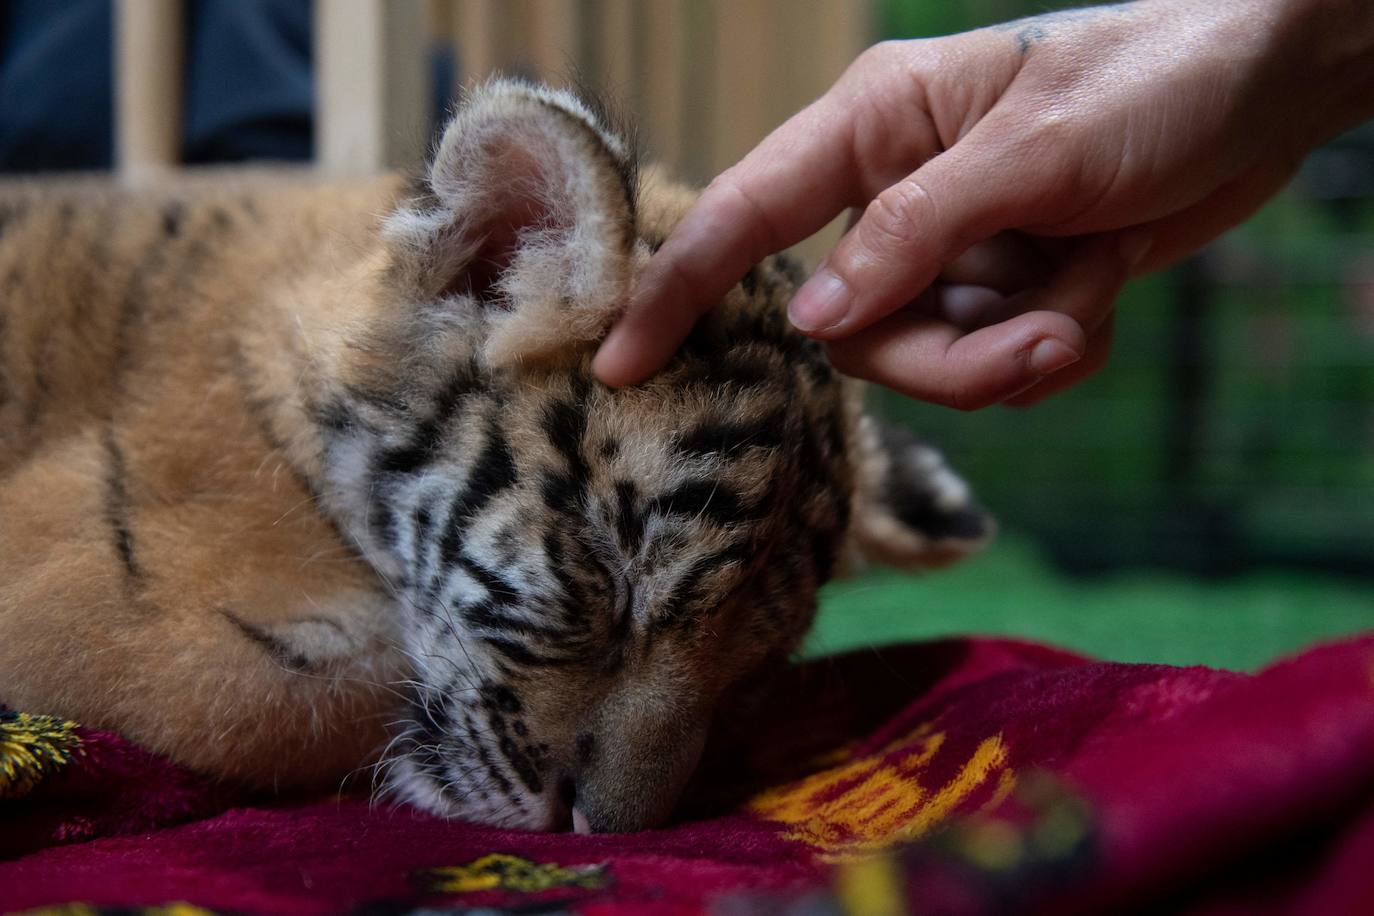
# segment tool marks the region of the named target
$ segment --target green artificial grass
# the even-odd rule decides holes
[[[1138,571],[1087,578],[1066,577],[1040,558],[1028,541],[1005,535],[983,554],[951,569],[916,575],[877,570],[828,586],[822,595],[821,614],[807,647],[810,655],[830,654],[854,648],[961,634],[997,634],[1045,642],[1111,660],[1252,669],[1313,643],[1374,630],[1374,582],[1296,571],[1263,571],[1222,579],[1199,579],[1172,572]]]

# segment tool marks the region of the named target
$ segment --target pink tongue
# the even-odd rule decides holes
[[[580,834],[589,834],[592,832],[585,815],[578,809],[575,806],[572,811],[572,819],[574,832]]]

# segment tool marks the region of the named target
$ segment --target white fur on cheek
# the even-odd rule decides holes
[[[322,500],[331,510],[333,517],[343,519],[346,533],[363,554],[367,562],[386,580],[394,581],[405,573],[402,561],[395,552],[375,546],[366,524],[370,495],[365,484],[370,474],[372,451],[368,442],[362,437],[341,439],[330,446],[326,464],[330,485],[322,494]]]

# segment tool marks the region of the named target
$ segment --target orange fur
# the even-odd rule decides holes
[[[625,300],[631,278],[693,198],[652,171],[637,186],[625,148],[572,96],[501,81],[478,91],[454,118],[427,178],[409,186],[396,176],[353,187],[221,176],[149,194],[131,194],[89,181],[0,187],[0,703],[109,728],[203,772],[260,786],[327,786],[377,754],[393,714],[405,707],[405,763],[413,768],[408,796],[436,810],[533,827],[557,822],[560,783],[576,777],[581,805],[598,805],[603,826],[639,827],[664,817],[691,769],[715,701],[747,672],[796,648],[844,540],[908,566],[957,556],[980,544],[988,528],[938,454],[913,440],[886,445],[862,417],[857,392],[781,316],[796,268],[769,258],[730,293],[663,374],[640,388],[613,392],[590,380],[590,352]],[[484,248],[509,230],[496,283],[479,282]],[[448,798],[478,751],[490,757],[467,798]],[[527,746],[480,746],[513,715]],[[601,764],[592,768],[577,747],[584,736],[597,738]],[[459,607],[443,589],[467,589]]]
[[[206,771],[259,784],[295,784],[337,779],[367,758],[381,742],[390,697],[381,684],[396,675],[377,578],[318,511],[285,451],[310,447],[286,427],[300,403],[292,398],[347,323],[336,311],[349,301],[316,294],[367,282],[366,257],[377,245],[372,226],[396,194],[396,181],[361,189],[305,188],[280,185],[135,197],[92,185],[8,188],[1,205],[9,216],[0,256],[4,398],[0,414],[0,700],[123,731],[134,740]],[[243,634],[226,613],[290,643],[304,639],[329,661],[319,672],[290,672]],[[135,571],[126,569],[109,514],[125,511]],[[245,390],[249,364],[262,371],[254,391]]]

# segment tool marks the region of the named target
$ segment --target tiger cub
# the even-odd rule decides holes
[[[18,185],[0,193],[0,703],[110,728],[211,776],[262,787],[328,786],[381,755],[393,792],[439,814],[517,828],[627,831],[663,821],[695,766],[715,703],[744,674],[795,651],[813,618],[817,589],[856,551],[908,566],[947,561],[983,543],[991,525],[935,451],[883,432],[861,413],[857,392],[784,317],[797,269],[782,256],[758,264],[704,321],[666,369],[643,386],[611,391],[590,375],[590,354],[625,301],[632,278],[693,197],[656,176],[639,177],[625,141],[571,94],[500,80],[473,92],[451,120],[422,179],[340,187],[230,182],[135,195],[94,184]]]

